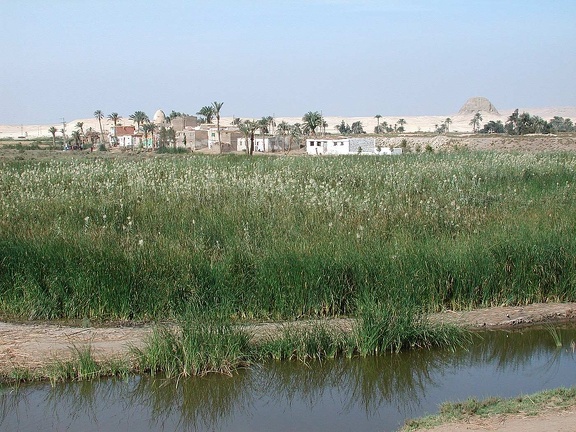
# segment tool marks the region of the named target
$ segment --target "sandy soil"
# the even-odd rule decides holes
[[[535,416],[509,415],[486,418],[473,418],[468,422],[450,423],[431,429],[421,429],[420,432],[484,432],[488,431],[505,432],[574,432],[576,429],[576,406],[566,410],[551,410]]]

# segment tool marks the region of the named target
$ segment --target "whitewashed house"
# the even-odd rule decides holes
[[[132,148],[140,146],[142,142],[142,134],[135,132],[135,126],[111,126],[110,128],[109,137],[110,143],[115,146],[122,148]]]
[[[307,153],[311,155],[320,155],[324,154],[331,155],[354,154],[373,154],[375,149],[375,138],[366,137],[358,138],[349,138],[345,137],[333,138],[328,139],[326,138],[312,138],[306,140],[306,145]]]
[[[350,154],[350,139],[348,138],[329,139],[323,138],[314,138],[312,139],[307,139],[306,142],[307,153],[311,155],[316,155],[329,154],[333,155],[342,154]]]
[[[284,140],[279,137],[272,136],[263,138],[255,136],[254,141],[254,152],[271,152],[280,151],[284,150]],[[247,151],[247,148],[250,144],[250,139],[246,140],[245,136],[237,139],[237,151]]]

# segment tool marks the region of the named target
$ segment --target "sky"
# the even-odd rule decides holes
[[[470,97],[485,96],[498,108],[576,106],[576,0],[561,0],[162,0],[0,0],[0,54],[0,124],[33,124],[92,117],[95,110],[118,113],[125,118],[136,111],[145,111],[151,118],[157,109],[192,114],[215,101],[223,102],[221,115],[245,118],[300,116],[309,111],[318,111],[327,116],[390,116],[453,115]]]

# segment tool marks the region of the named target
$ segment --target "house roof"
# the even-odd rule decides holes
[[[134,135],[135,131],[135,127],[133,126],[117,126],[115,130],[115,135],[117,136],[121,136]]]

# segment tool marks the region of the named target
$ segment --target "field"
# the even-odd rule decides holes
[[[576,254],[574,185],[576,180],[576,155],[572,153],[511,154],[464,151],[438,154],[412,154],[397,158],[345,157],[331,158],[279,157],[267,158],[187,156],[104,158],[98,156],[39,160],[6,160],[0,164],[0,315],[13,319],[155,320],[185,316],[215,316],[232,320],[285,320],[331,316],[356,316],[405,307],[420,313],[498,305],[519,305],[537,302],[575,300]]]

